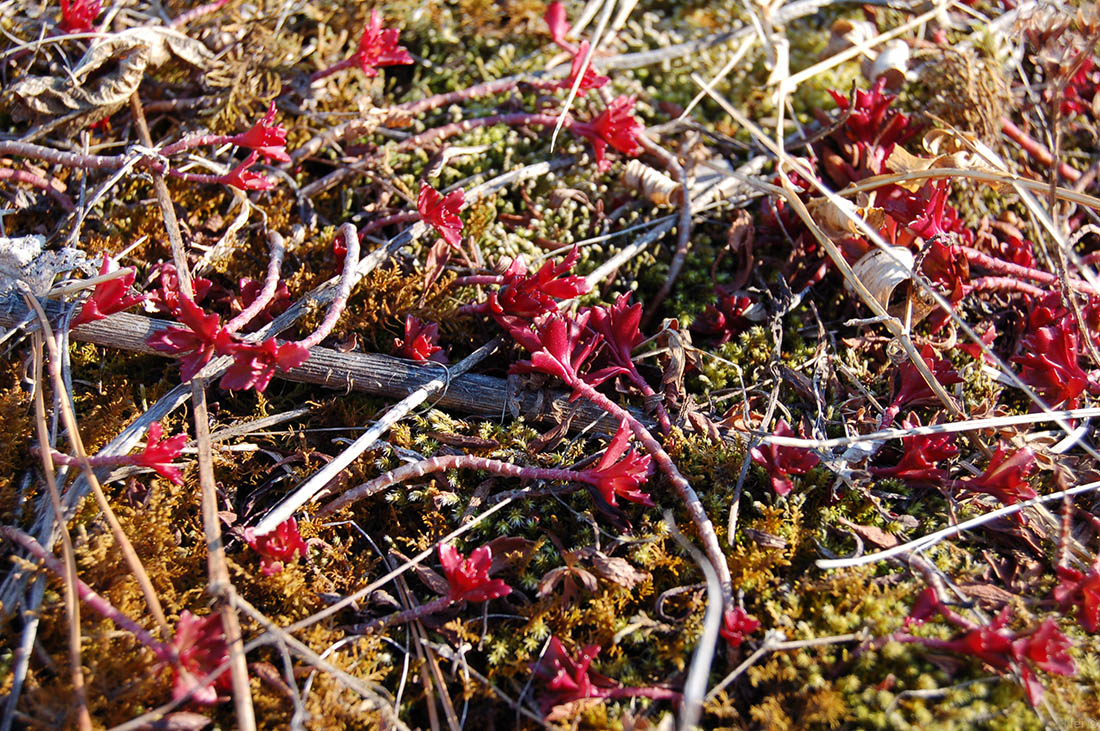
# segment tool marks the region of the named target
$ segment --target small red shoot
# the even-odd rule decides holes
[[[396,65],[409,65],[415,62],[405,47],[397,45],[400,31],[396,29],[383,29],[381,17],[376,9],[372,9],[369,23],[365,28],[358,45],[358,49],[349,60],[358,65],[367,77],[377,76],[377,67]]]
[[[447,243],[457,251],[460,247],[463,224],[458,214],[464,203],[464,192],[461,188],[454,190],[445,197],[425,182],[422,181],[417,201],[417,208],[422,221],[432,226]]]
[[[129,268],[124,276],[98,284],[89,298],[85,301],[79,314],[73,321],[73,327],[102,319],[113,314],[123,311],[144,301],[145,297],[130,295],[129,290],[134,281],[136,273],[133,268]],[[109,257],[105,255],[99,274],[105,275],[117,269]]]
[[[492,563],[492,554],[490,546],[483,546],[473,551],[469,558],[463,558],[451,544],[441,543],[439,547],[439,554],[443,570],[449,586],[448,597],[451,601],[484,602],[510,594],[512,590],[502,579],[490,579],[488,573]]]
[[[286,129],[281,125],[273,124],[276,108],[273,100],[265,116],[246,132],[230,138],[232,143],[252,150],[268,160],[274,160],[280,162],[291,162],[286,150]]]
[[[793,484],[789,476],[805,474],[821,461],[813,452],[804,448],[768,444],[752,448],[750,453],[753,461],[765,468],[769,475],[772,486],[777,495],[784,496],[792,492]],[[796,436],[787,422],[781,419],[777,424],[774,432],[775,436]]]
[[[582,41],[574,55],[569,76],[557,85],[562,89],[572,89],[577,79],[589,50],[590,46],[589,41]],[[609,77],[598,74],[590,63],[585,69],[577,90],[578,95],[583,94],[589,90],[598,89],[610,82]]]
[[[394,345],[399,356],[408,359],[421,362],[427,361],[446,362],[447,358],[442,348],[438,345],[439,335],[438,323],[431,322],[425,323],[412,315],[407,315],[405,322],[405,336],[403,340],[399,338],[394,338]]]
[[[627,451],[631,431],[627,423],[623,420],[600,460],[594,468],[585,471],[586,479],[596,486],[607,503],[613,506],[617,505],[617,495],[632,502],[648,506],[655,505],[649,495],[640,490],[639,486],[647,481],[651,468],[651,457],[640,453],[633,449]]]
[[[244,539],[250,547],[261,555],[261,572],[266,576],[278,574],[283,570],[284,564],[292,561],[299,557],[305,557],[308,552],[307,546],[298,529],[295,518],[290,517],[269,533],[258,537],[250,526],[243,531]]]
[[[760,626],[760,622],[754,616],[749,614],[740,606],[725,610],[723,617],[723,622],[720,633],[732,649],[740,646],[746,637],[756,631]]]
[[[230,691],[231,685],[229,673],[225,672],[206,685],[200,685],[200,681],[208,674],[227,662],[229,654],[220,618],[216,613],[200,618],[185,610],[181,614],[177,623],[176,634],[172,642],[180,661],[178,666],[173,666],[175,677],[173,688],[173,698],[179,700],[191,692],[191,699],[199,704],[213,705],[221,701],[217,691]]]
[[[1095,634],[1100,628],[1100,568],[1094,568],[1087,573],[1065,566],[1057,568],[1057,574],[1060,582],[1054,590],[1054,599],[1064,611],[1075,607],[1078,622],[1087,632]]]
[[[218,178],[221,182],[244,191],[257,190],[268,190],[273,188],[275,184],[271,179],[261,174],[253,172],[249,169],[259,157],[259,152],[253,151],[243,162],[227,174]]]
[[[164,438],[163,428],[160,422],[153,422],[148,429],[146,445],[142,452],[129,458],[134,464],[150,468],[165,478],[177,485],[183,485],[183,480],[181,471],[171,463],[179,456],[187,441],[186,433],[180,433],[168,438]]]
[[[62,16],[59,26],[64,33],[87,33],[94,31],[94,22],[101,10],[100,0],[60,0],[60,4]]]
[[[491,311],[496,314],[532,319],[544,314],[557,311],[557,300],[567,300],[588,292],[591,288],[585,278],[577,275],[568,275],[579,258],[578,248],[574,247],[568,256],[557,264],[547,260],[534,275],[528,275],[526,266],[518,259],[513,261],[503,276],[504,283],[500,290],[489,295],[488,302]]]
[[[603,112],[589,123],[575,122],[571,128],[574,132],[585,137],[591,142],[599,172],[606,172],[612,164],[605,158],[605,151],[608,144],[624,155],[632,157],[637,156],[640,151],[638,136],[644,131],[644,126],[633,115],[636,96],[619,96],[610,102]]]

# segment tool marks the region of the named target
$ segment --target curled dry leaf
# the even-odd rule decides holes
[[[863,256],[853,267],[853,271],[875,298],[884,308],[888,308],[891,295],[896,287],[912,278],[912,272],[915,261],[912,253],[905,247],[891,246],[884,249],[874,249]]]
[[[877,33],[874,24],[868,21],[855,21],[847,19],[837,19],[830,28],[830,35],[828,43],[822,54],[822,58],[829,58],[850,48],[874,37]],[[868,55],[865,50],[864,55]]]
[[[622,558],[609,556],[601,551],[593,550],[590,557],[594,571],[602,578],[630,590],[637,584],[646,580],[651,576],[647,573],[634,568],[629,562]]]
[[[836,198],[835,201],[824,197],[814,198],[806,202],[807,209],[814,220],[827,236],[836,242],[851,237],[860,237],[864,234],[853,219],[858,218],[864,220],[870,228],[878,230],[885,222],[885,214],[882,209],[868,204],[862,195],[858,205],[845,198]]]
[[[92,45],[71,73],[48,76],[31,76],[13,84],[3,98],[3,106],[17,120],[31,120],[47,122],[63,117],[67,127],[79,128],[108,116],[126,104],[144,77],[147,69],[158,67],[174,56],[203,71],[211,68],[213,56],[201,43],[169,28],[153,26],[142,26],[103,36]]]
[[[641,193],[654,204],[662,206],[671,205],[681,205],[683,201],[683,193],[681,185],[668,176],[638,160],[634,159],[628,162],[623,175],[623,182],[625,186]]]
[[[885,85],[887,89],[898,90],[907,78],[910,55],[909,45],[904,40],[896,39],[886,43],[873,61],[864,64],[864,74],[872,83],[882,76],[886,78]]]

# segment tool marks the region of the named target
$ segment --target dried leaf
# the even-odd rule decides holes
[[[154,26],[142,26],[103,36],[90,47],[71,74],[42,77],[29,77],[13,84],[4,96],[3,106],[9,109],[15,120],[58,121],[49,128],[79,128],[108,116],[126,104],[143,79],[147,69],[158,67],[174,56],[204,71],[212,64],[213,56],[200,42],[169,28]]]
[[[891,548],[898,545],[900,541],[897,537],[875,526],[865,526],[856,524],[845,518],[841,517],[838,521],[848,528],[862,539],[879,547],[884,548]]]
[[[635,569],[629,562],[622,558],[609,556],[603,552],[593,550],[590,558],[595,572],[602,578],[627,589],[632,589],[635,585],[648,579],[650,575],[646,572]]]
[[[681,205],[683,197],[682,187],[672,178],[636,159],[628,161],[623,177],[623,182],[625,186],[642,194],[656,205]]]
[[[915,262],[914,256],[907,248],[893,246],[886,249],[875,249],[864,255],[852,268],[853,272],[881,305],[885,309],[889,308],[891,296],[895,289],[912,278],[912,269]]]
[[[821,197],[812,199],[806,203],[806,208],[817,224],[830,239],[837,241],[852,237],[860,237],[864,235],[862,230],[853,219],[856,218],[863,219],[871,229],[878,229],[885,223],[885,212],[880,208],[864,204],[859,206],[847,199],[839,198],[833,200]]]

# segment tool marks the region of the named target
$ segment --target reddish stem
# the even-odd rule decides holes
[[[1033,159],[1040,163],[1049,167],[1054,163],[1053,156],[1047,148],[1017,126],[1008,117],[1002,117],[1001,121],[1003,133],[1016,143]],[[1072,183],[1080,179],[1082,173],[1063,162],[1059,162],[1058,171],[1061,176]]]
[[[317,513],[317,517],[327,516],[362,499],[378,493],[392,485],[433,473],[454,469],[477,469],[514,478],[559,481],[579,481],[598,486],[598,480],[592,473],[561,468],[546,468],[523,466],[504,461],[467,455],[445,455],[402,466],[347,491],[341,496],[324,507]]]
[[[59,204],[67,212],[74,211],[74,205],[70,197],[58,190],[45,178],[29,171],[4,167],[0,167],[0,180],[9,180],[19,183],[24,183],[43,190],[45,194]]]
[[[457,287],[466,286],[499,285],[503,285],[505,281],[504,277],[500,275],[470,275],[472,276],[460,277],[453,280],[452,285]]]
[[[989,276],[973,279],[965,288],[965,294],[993,291],[1022,293],[1039,299],[1048,293],[1042,289],[1010,277]]]
[[[724,593],[724,600],[728,605],[732,596],[732,580],[727,562],[719,543],[712,523],[706,513],[703,505],[697,494],[661,445],[644,425],[627,410],[604,395],[582,379],[577,378],[567,384],[585,398],[618,420],[627,422],[636,437],[651,455],[661,470],[668,477],[687,509],[709,560],[718,575]]]
[[[224,135],[208,134],[194,134],[185,136],[176,142],[168,145],[160,149],[160,154],[166,157],[199,147],[206,146],[217,146],[229,143],[233,143],[232,137]]]
[[[420,216],[418,211],[407,211],[398,213],[368,222],[359,230],[359,238],[360,242],[364,241],[367,236],[375,231],[391,225],[398,225],[418,221]]]
[[[1012,263],[989,255],[967,246],[961,248],[969,263],[1007,277],[1025,279],[1052,286],[1057,285],[1059,280],[1056,275],[1033,268]],[[1070,279],[1069,283],[1071,287],[1080,292],[1091,295],[1098,294],[1088,283],[1078,279]]]
[[[39,160],[64,167],[93,170],[116,171],[123,168],[127,163],[127,156],[107,156],[66,152],[30,143],[0,140],[0,155],[10,155]],[[138,167],[154,172],[190,182],[213,184],[225,184],[228,176],[202,174],[181,172],[166,166],[148,156],[138,162]]]
[[[454,314],[459,317],[466,316],[476,316],[486,314],[490,312],[490,310],[488,302],[482,302],[478,303],[475,303],[463,305],[456,310]]]
[[[355,630],[360,634],[369,634],[380,631],[385,628],[395,624],[403,624],[425,618],[446,609],[456,602],[447,596],[441,596],[427,603],[380,618],[364,625],[359,625]]]
[[[273,231],[269,233],[270,256],[263,287],[253,302],[227,324],[223,329],[229,333],[234,333],[245,326],[264,310],[274,297],[280,280],[280,272],[285,250],[283,238],[279,233]]]
[[[359,260],[359,239],[355,226],[349,223],[344,225],[340,228],[339,235],[343,237],[346,250],[341,276],[337,287],[337,291],[330,305],[322,322],[314,332],[296,343],[302,347],[308,349],[320,343],[332,330],[345,308],[353,286],[356,280],[355,273]]]
[[[356,65],[356,58],[354,55],[324,69],[319,70],[310,75],[310,81],[311,84],[338,72],[345,69],[350,68]]]
[[[141,626],[121,612],[81,580],[76,579],[76,590],[79,597],[91,610],[110,620],[119,627],[131,633],[143,644],[152,650],[161,661],[168,662],[178,661],[171,646],[156,640]],[[38,559],[51,571],[63,578],[65,574],[64,567],[58,559],[43,548],[34,538],[11,526],[0,526],[0,534],[19,546]]]
[[[177,28],[182,26],[198,18],[215,11],[228,4],[229,0],[216,0],[214,1],[194,8],[181,14],[171,21],[170,27]]]
[[[148,465],[140,464],[137,460],[139,455],[97,455],[87,457],[87,462],[92,468],[133,466],[146,467]],[[51,449],[50,456],[55,465],[61,465],[76,469],[83,469],[84,461],[61,452]]]

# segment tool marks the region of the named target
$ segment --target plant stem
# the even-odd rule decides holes
[[[378,619],[364,625],[360,625],[355,629],[362,634],[369,634],[378,632],[387,627],[396,624],[404,624],[422,619],[444,610],[456,602],[447,596],[441,596],[425,604],[412,607]]]
[[[987,291],[1015,292],[1029,295],[1037,299],[1041,298],[1046,295],[1047,291],[1011,277],[989,276],[973,279],[965,287],[966,294]]]
[[[67,212],[72,212],[75,207],[70,197],[53,186],[49,180],[29,171],[5,167],[0,167],[0,180],[8,180],[33,186],[41,190],[49,197],[59,204]]]
[[[347,303],[352,288],[356,280],[355,271],[359,261],[359,239],[354,224],[347,223],[340,227],[338,235],[343,237],[346,252],[341,277],[338,283],[336,293],[330,304],[323,321],[313,333],[296,343],[301,346],[308,349],[320,343],[334,328]]]
[[[81,657],[81,634],[79,605],[77,601],[77,587],[78,577],[72,540],[68,529],[52,462],[44,457],[42,463],[52,508],[61,538],[64,561],[60,574],[64,583],[66,612],[69,623],[70,658],[71,676],[78,709],[78,722],[82,731],[92,728],[88,708]],[[44,454],[50,447],[43,391],[44,383],[42,375],[43,355],[42,333],[34,332],[34,343],[33,380],[34,386],[35,422],[39,448]]]
[[[733,595],[731,574],[713,526],[697,494],[661,445],[648,430],[633,414],[579,378],[568,385],[585,398],[620,421],[625,420],[637,438],[651,455],[658,466],[669,479],[688,511],[708,559],[718,575],[726,604],[730,602]]]
[[[371,496],[393,485],[429,474],[454,469],[476,469],[515,478],[560,481],[579,481],[595,485],[599,482],[588,472],[559,468],[546,468],[523,466],[504,461],[467,455],[446,455],[402,466],[349,490],[320,510],[315,517],[325,517],[364,498]]]
[[[270,303],[274,296],[280,280],[280,273],[285,251],[284,241],[282,236],[276,231],[271,231],[268,235],[270,250],[270,256],[263,287],[253,302],[225,325],[224,330],[229,333],[233,333],[250,323]]]
[[[150,648],[160,660],[169,662],[178,660],[170,645],[155,640],[149,632],[116,608],[81,580],[77,579],[75,585],[78,596],[88,607],[98,614],[110,620],[119,627],[131,633],[143,644]],[[0,533],[9,540],[18,545],[44,563],[48,569],[64,579],[66,574],[65,568],[57,558],[48,552],[32,537],[12,526],[0,526]]]
[[[999,259],[967,246],[961,246],[962,251],[970,264],[978,266],[1003,276],[1030,280],[1051,286],[1057,285],[1060,280],[1056,275],[1033,268],[1016,264]],[[1091,295],[1100,294],[1088,283],[1078,279],[1070,279],[1069,283],[1072,288],[1080,292]]]

